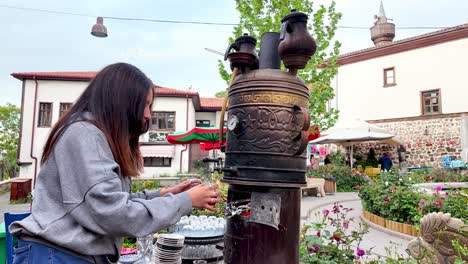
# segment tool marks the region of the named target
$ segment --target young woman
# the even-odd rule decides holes
[[[141,237],[175,224],[181,216],[189,214],[193,207],[214,210],[214,204],[220,201],[216,185],[208,186],[200,184],[192,188],[190,182],[185,182],[172,188],[159,191],[146,191],[139,193],[131,193],[131,177],[138,176],[143,168],[143,161],[139,148],[139,136],[148,130],[153,99],[153,84],[140,70],[130,64],[118,63],[108,66],[100,71],[69,111],[59,120],[50,133],[43,152],[41,170],[37,179],[31,215],[24,220],[10,224],[10,231],[18,240],[18,245],[15,249],[14,263],[112,263],[118,260],[123,237]]]

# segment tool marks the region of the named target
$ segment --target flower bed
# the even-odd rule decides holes
[[[420,180],[418,178],[414,179],[414,174],[400,175],[393,172],[383,173],[379,178],[361,186],[359,193],[364,209],[370,213],[395,222],[413,225],[418,225],[420,218],[425,214],[432,212],[442,212],[449,213],[454,217],[467,220],[468,216],[468,209],[466,205],[468,202],[468,194],[466,189],[447,192],[442,190],[442,187],[437,186],[432,194],[419,190],[412,185]]]
[[[412,225],[401,223],[386,219],[377,215],[370,213],[369,212],[364,210],[363,213],[363,217],[369,221],[382,227],[401,233],[413,236],[417,236],[418,232],[416,228]]]

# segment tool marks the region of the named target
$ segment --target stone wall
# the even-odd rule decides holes
[[[461,129],[461,116],[452,114],[450,115],[439,115],[432,117],[422,116],[424,117],[403,118],[384,120],[374,120],[369,122],[385,129],[395,134],[403,142],[406,149],[406,159],[408,167],[418,167],[423,166],[442,167],[442,157],[450,156],[453,159],[461,159],[462,146],[460,129]],[[385,144],[365,143],[356,145],[354,150],[356,154],[361,154],[365,160],[371,147],[375,149],[377,159],[381,156],[383,152],[391,152],[393,164],[398,165],[398,154],[397,147]]]

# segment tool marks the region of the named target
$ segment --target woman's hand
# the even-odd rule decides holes
[[[216,184],[211,184],[207,185],[198,185],[194,187],[187,191],[192,201],[192,206],[196,208],[202,208],[207,209],[211,211],[215,211],[216,210],[214,206],[221,201],[220,194],[217,190],[219,186]]]
[[[175,186],[167,188],[164,188],[160,190],[160,196],[163,196],[168,193],[176,194],[189,190],[189,189],[202,183],[201,180],[197,179],[189,179]]]

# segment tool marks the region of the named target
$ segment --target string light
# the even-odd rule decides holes
[[[211,22],[207,21],[194,21],[172,20],[153,19],[141,18],[118,17],[108,16],[100,16],[103,18],[115,20],[134,21],[141,21],[159,23],[184,24],[206,25],[219,26],[238,26],[241,24],[235,23]],[[0,5],[0,8],[4,8],[28,11],[56,14],[75,16],[95,18],[99,16],[77,13],[67,12],[50,10],[40,9],[34,8],[20,7],[5,5]],[[416,26],[414,27],[396,27],[396,29],[405,29],[403,30],[412,29],[445,29],[450,27],[440,27],[442,26],[434,27]],[[353,26],[338,26],[336,28],[347,29],[369,30],[369,27]]]

